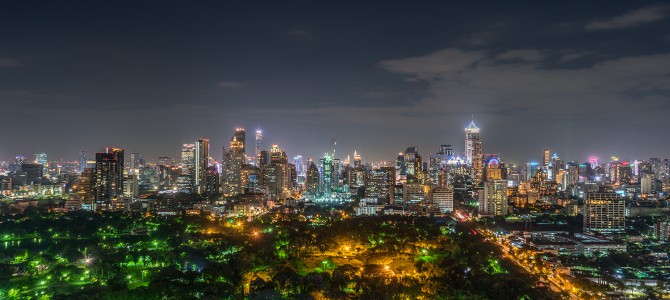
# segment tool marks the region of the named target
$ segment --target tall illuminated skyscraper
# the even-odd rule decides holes
[[[181,152],[181,161],[182,175],[194,177],[195,163],[195,144],[183,144]]]
[[[244,192],[244,186],[242,183],[242,169],[245,159],[245,132],[243,128],[237,128],[230,142],[230,147],[228,151],[224,150],[223,165],[223,193],[231,196],[240,194]]]
[[[255,146],[256,164],[260,166],[261,162],[260,163],[261,158],[262,144],[262,132],[260,129],[256,131],[255,142],[256,140]]]
[[[236,128],[235,132],[232,138],[231,139],[231,144],[234,140],[235,141],[240,144],[236,146],[241,146],[241,152],[244,154],[246,151],[246,136],[245,129],[243,128]]]
[[[196,142],[195,147],[195,158],[194,183],[194,188],[196,193],[200,194],[205,192],[206,188],[206,178],[208,166],[209,154],[209,139],[201,138]]]
[[[473,183],[476,184],[480,183],[482,179],[483,156],[482,151],[482,144],[480,136],[480,129],[475,125],[474,121],[470,121],[472,122],[466,127],[465,132],[465,141],[466,163],[470,166],[471,170],[471,174]]]
[[[550,159],[550,153],[549,149],[545,148],[543,151],[543,167],[547,167],[549,165]]]
[[[81,150],[80,152],[79,167],[80,173],[84,173],[85,169],[86,169],[87,165],[86,155],[84,150]]]

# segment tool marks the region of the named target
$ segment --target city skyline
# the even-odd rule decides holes
[[[543,152],[549,150],[551,155],[556,154],[563,159],[569,161],[586,162],[595,157],[601,162],[609,161],[613,157],[622,160],[646,160],[653,157],[664,158],[669,155],[660,154],[646,157],[637,154],[630,157],[614,153],[592,153],[587,156],[579,157],[568,157],[563,155],[571,151],[561,151],[557,148],[550,146],[544,146],[536,149],[534,155],[525,159],[509,159],[514,156],[494,151],[486,152],[486,136],[483,136],[483,155],[496,155],[508,163],[519,164],[543,161]],[[444,142],[434,144],[432,148],[418,146],[410,143],[398,147],[398,151],[388,150],[382,152],[388,156],[382,158],[377,151],[369,156],[358,149],[366,149],[366,146],[358,147],[344,144],[344,149],[340,148],[342,143],[338,139],[338,158],[353,157],[355,152],[364,157],[363,162],[393,162],[395,155],[399,152],[403,152],[405,148],[416,146],[422,156],[428,156],[439,152],[441,145],[451,145],[454,149],[456,156],[466,158],[466,150],[462,140],[466,130],[464,128],[460,143]],[[180,145],[195,142],[200,138],[196,138],[192,141],[185,141],[179,144],[175,144],[172,152],[162,152],[155,156],[150,156],[140,149],[118,145],[107,145],[89,150],[82,149],[67,159],[63,157],[53,156],[49,153],[37,151],[33,154],[21,153],[6,158],[0,157],[0,161],[13,161],[17,156],[21,156],[32,162],[32,156],[47,154],[50,161],[74,161],[79,160],[81,151],[93,155],[100,152],[104,152],[104,148],[115,147],[122,148],[134,153],[139,153],[145,161],[156,163],[160,157],[168,157],[178,161],[180,150]],[[263,131],[263,150],[270,150],[272,145],[278,145],[292,155],[300,155],[316,161],[326,153],[327,145],[332,139],[325,143],[324,150],[320,153],[302,153],[297,147],[279,142],[267,142],[281,140],[281,138],[273,137],[260,129],[253,129],[254,134],[257,130]],[[224,143],[217,139],[212,139],[203,136],[202,138],[215,141],[214,145],[223,143],[222,147],[209,146],[209,157],[220,162],[224,154],[223,150],[228,151],[229,146],[223,137]],[[246,139],[248,144],[255,141],[253,135]],[[236,128],[247,129],[239,126],[229,130],[233,133]],[[468,124],[472,124],[476,120],[472,120]],[[247,157],[255,154],[250,152]],[[379,159],[369,157],[379,157]]]

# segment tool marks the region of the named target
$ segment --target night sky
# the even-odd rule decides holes
[[[670,156],[670,4],[641,1],[493,1],[489,3],[389,1],[216,1],[4,1],[0,6],[0,108],[1,116],[0,161],[46,151],[50,159],[76,160],[82,148],[90,157],[108,145],[142,153],[148,161],[156,161],[159,154],[175,157],[183,144],[204,136],[212,140],[211,156],[221,160],[221,147],[229,141],[236,127],[247,128],[247,144],[252,145],[256,127],[264,131],[266,149],[275,142],[291,156],[319,157],[336,137],[338,157],[358,151],[365,160],[393,160],[399,151],[415,144],[426,158],[443,144],[453,144],[457,152],[463,152],[464,129],[473,115],[482,132],[484,153],[497,153],[508,162],[539,160],[545,146],[566,160],[584,160],[591,155],[637,159]]]

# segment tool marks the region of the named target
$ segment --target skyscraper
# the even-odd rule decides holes
[[[47,154],[45,153],[38,153],[40,154],[35,154],[35,163],[38,164],[43,165],[41,166],[46,166],[47,162],[48,162],[47,158]]]
[[[80,173],[84,173],[85,169],[86,169],[87,165],[86,155],[84,150],[81,150],[80,152],[79,165],[79,169]]]
[[[361,155],[356,152],[358,151],[355,151],[354,154],[354,168],[358,168],[358,167],[362,166],[362,160]]]
[[[111,208],[111,202],[118,199],[118,197],[122,196],[123,182],[123,172],[124,150],[119,148],[107,148],[105,152],[100,153],[96,153],[96,163],[94,175],[95,181],[94,187],[95,195],[94,210],[102,210]]]
[[[332,183],[333,177],[333,158],[327,153],[321,160],[321,165],[322,171],[321,182],[322,182],[320,190],[325,197],[330,197],[332,192],[333,182]]]
[[[269,196],[279,196],[287,189],[290,184],[289,176],[290,174],[290,170],[288,164],[288,159],[285,152],[280,149],[277,145],[273,145],[270,152],[270,163],[265,167],[264,180],[265,184],[268,188]]]
[[[196,142],[195,147],[195,158],[194,183],[194,189],[197,194],[201,194],[205,192],[206,188],[206,178],[209,159],[209,139],[201,138]]]
[[[307,169],[305,183],[305,187],[306,193],[312,196],[315,196],[319,194],[319,189],[320,175],[318,167],[314,163],[310,161]]]
[[[584,233],[603,232],[601,233],[614,232],[621,232],[625,230],[625,201],[618,193],[587,193],[584,200],[583,213],[584,222],[583,229]]]
[[[241,147],[241,152],[244,154],[246,151],[246,136],[245,129],[243,128],[236,128],[235,132],[232,138],[231,137],[231,143],[233,142],[232,141],[236,141],[239,143],[238,146]]]
[[[471,170],[471,175],[473,184],[477,184],[481,182],[482,178],[483,155],[482,150],[482,144],[480,136],[480,129],[475,125],[474,121],[470,121],[472,122],[466,127],[465,132],[465,141],[466,163],[470,166]]]
[[[245,161],[245,140],[244,142],[245,134],[244,129],[240,128],[237,128],[230,142],[229,151],[224,150],[223,165],[223,193],[226,195],[232,196],[240,194],[244,192],[244,186],[242,183],[242,168]]]
[[[141,154],[136,152],[132,152],[131,154],[130,161],[130,166],[128,166],[132,169],[136,169],[140,168],[143,164],[143,160]]]
[[[545,167],[549,166],[550,158],[550,153],[549,149],[545,148],[543,151],[543,167]]]
[[[262,132],[260,129],[256,131],[256,133],[255,140],[256,138],[255,148],[256,164],[260,166],[261,162],[262,141]]]
[[[181,152],[181,161],[182,175],[185,175],[193,177],[193,173],[195,169],[195,144],[183,144]]]

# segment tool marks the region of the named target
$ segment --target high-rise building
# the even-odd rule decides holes
[[[317,196],[319,193],[319,189],[320,175],[318,167],[314,163],[310,161],[307,169],[305,183],[305,189],[307,194],[313,196]]]
[[[259,165],[261,164],[261,160],[262,142],[262,132],[260,129],[256,131],[255,142],[255,148],[256,164]]]
[[[138,175],[136,174],[128,174],[123,177],[123,191],[122,193],[124,197],[137,197],[139,193],[138,186]]]
[[[131,155],[130,159],[130,163],[129,168],[132,169],[138,169],[144,166],[144,160],[141,155],[141,154],[136,152],[132,152]]]
[[[115,148],[107,148],[105,152],[100,153],[96,153],[96,162],[94,176],[95,182],[94,186],[95,194],[94,210],[103,210],[111,208],[111,202],[122,196],[123,188],[123,173],[124,151],[123,149]]]
[[[268,189],[269,196],[279,196],[287,190],[291,184],[290,177],[291,172],[288,163],[288,159],[285,152],[280,149],[277,145],[273,145],[270,152],[270,161],[268,165],[263,168],[265,168],[264,175],[264,182]]]
[[[652,192],[652,183],[654,180],[653,175],[648,173],[644,173],[646,174],[643,174],[640,180],[641,193],[644,194],[651,194]]]
[[[81,150],[80,152],[79,165],[79,169],[80,173],[84,173],[85,170],[87,166],[87,162],[86,155],[84,150]]]
[[[429,165],[428,172],[430,179],[432,185],[436,187],[446,187],[448,183],[449,165],[450,160],[454,158],[453,152],[453,148],[449,145],[441,145],[439,152],[430,156],[429,161]]]
[[[320,190],[324,197],[330,197],[332,193],[333,183],[333,158],[327,153],[321,160],[321,170],[322,174],[321,179],[321,185]]]
[[[621,232],[625,230],[625,201],[618,193],[611,193],[600,192],[596,193],[586,193],[584,201],[583,212],[584,223],[583,228],[584,233],[588,233],[599,232],[603,233],[614,232]]]
[[[418,151],[418,147],[415,146],[407,148],[403,156],[403,162],[404,166],[403,170],[405,171],[404,175],[406,175],[406,183],[412,183],[419,182],[422,178],[423,166],[422,162],[422,158]]]
[[[479,216],[504,216],[508,214],[507,180],[494,179],[492,180],[488,180],[484,182],[484,189],[480,191],[479,198]]]
[[[194,189],[197,194],[203,194],[206,190],[206,184],[207,182],[206,177],[207,173],[207,169],[209,165],[209,139],[201,138],[196,142],[195,147],[195,161],[194,178],[193,183]]]
[[[470,166],[471,170],[470,171],[473,183],[476,184],[480,183],[482,180],[482,171],[483,161],[482,142],[480,136],[480,129],[475,125],[474,121],[470,121],[472,122],[466,127],[465,132],[465,141],[466,163]]]
[[[384,199],[389,200],[391,190],[391,186],[394,184],[395,178],[395,167],[382,167],[378,169],[373,169],[368,172],[365,181],[365,198],[371,198]]]
[[[507,179],[507,172],[503,162],[498,159],[497,156],[493,155],[487,161],[484,168],[484,179],[488,181],[488,180],[492,180]]]
[[[212,194],[216,194],[220,193],[221,184],[220,175],[217,166],[209,166],[207,169],[206,180],[206,182],[207,180],[205,193],[212,195]]]
[[[362,166],[362,160],[361,155],[356,152],[358,151],[355,151],[354,154],[354,168],[358,168],[358,167]]]
[[[549,149],[545,148],[543,151],[543,167],[545,167],[549,166],[550,160],[550,153]]]
[[[41,166],[46,166],[47,162],[48,162],[47,155],[46,153],[38,153],[40,154],[35,154],[35,163],[38,164],[43,165]]]
[[[193,178],[195,167],[195,144],[183,144],[181,152],[181,161],[182,175],[192,176],[190,177]]]
[[[242,170],[245,160],[245,141],[243,140],[245,137],[244,129],[240,128],[237,128],[230,142],[230,147],[228,151],[224,150],[223,165],[223,193],[229,196],[233,196],[244,193],[244,188],[242,176]]]

